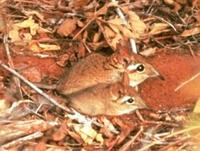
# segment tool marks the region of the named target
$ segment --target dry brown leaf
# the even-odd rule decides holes
[[[10,104],[7,100],[1,99],[0,100],[0,115],[4,114],[7,109],[9,108]]]
[[[101,36],[101,32],[96,32],[94,35],[92,42],[96,43],[100,40]]]
[[[119,27],[123,25],[121,19],[117,17],[108,21],[110,27],[115,33],[120,34],[120,30]]]
[[[157,48],[155,46],[154,48],[150,48],[143,50],[145,51],[140,52],[140,54],[146,57],[153,56],[155,53]]]
[[[53,44],[42,44],[40,43],[38,44],[39,46],[42,50],[40,51],[56,51],[61,49],[59,45]]]
[[[164,0],[164,3],[168,5],[174,6],[174,2],[175,4],[174,0]]]
[[[36,35],[37,32],[40,28],[38,24],[36,23],[35,22],[32,17],[31,15],[28,19],[23,21],[19,23],[13,24],[11,28],[12,28],[9,32],[9,37],[11,38],[11,42],[19,41],[24,40],[31,40],[32,38],[32,36]],[[18,35],[20,35],[20,29],[24,29],[27,28],[30,30],[30,33],[23,33],[23,38],[22,38]]]
[[[14,24],[14,26],[20,28],[18,29],[29,28],[30,30],[31,35],[36,35],[37,30],[39,29],[39,26],[36,22],[35,24],[35,19],[34,21],[31,15],[28,19],[23,21],[24,22]]]
[[[5,22],[3,17],[1,13],[0,16],[0,32],[4,31],[5,29]]]
[[[86,144],[92,144],[94,141],[95,140],[101,143],[102,145],[104,141],[104,140],[102,136],[102,134],[96,132],[96,130],[95,130],[90,126],[92,125],[84,124],[71,124],[70,127],[71,125],[74,129],[81,137]]]
[[[186,37],[198,34],[200,33],[200,27],[196,27],[188,30],[185,30],[181,35],[182,37]]]
[[[169,26],[168,24],[164,23],[156,23],[152,25],[151,29],[152,30],[148,33],[154,35],[159,34],[165,31]]]
[[[77,10],[78,9],[80,9],[87,5],[91,0],[72,0],[69,5],[72,7],[73,7]]]
[[[42,44],[37,41],[31,41],[29,44],[28,48],[32,51],[35,52],[40,52],[53,51],[57,51],[61,49],[59,45],[53,44]]]
[[[198,113],[199,115],[200,111],[200,97],[197,101],[193,110],[194,113]]]
[[[76,30],[77,26],[76,23],[77,25],[77,20],[75,19],[65,19],[67,20],[63,21],[63,23],[58,27],[57,32],[59,35],[64,36],[69,36],[72,32]]]
[[[82,21],[78,20],[77,21],[77,26],[80,27],[84,27],[84,23]]]
[[[193,0],[193,6],[200,7],[200,0]]]
[[[39,46],[37,41],[31,41],[28,46],[28,50],[29,49],[34,52],[41,52],[42,50]]]
[[[118,33],[118,34],[113,31],[113,30],[106,26],[104,28],[104,34],[105,38],[108,43],[112,48],[116,49],[117,44],[119,43],[122,38],[121,34]]]
[[[110,28],[118,35],[120,35],[120,37],[131,38],[139,38],[143,33],[144,35],[145,29],[146,31],[146,26],[143,21],[141,21],[138,15],[131,11],[129,11],[127,12],[128,16],[128,23],[127,25],[123,24],[122,20],[120,19],[122,18],[117,17],[108,21]]]
[[[120,32],[121,30],[122,36],[124,36],[126,38],[136,38],[136,35],[135,37],[136,34],[132,34],[134,33],[130,31],[127,27],[123,26],[119,26]]]
[[[33,10],[24,11],[26,10],[22,11],[25,12],[23,13],[27,15],[25,16],[33,16],[34,15],[38,17],[41,21],[45,21],[43,14],[38,12],[39,11]]]
[[[20,41],[21,41],[21,39],[19,35],[19,29],[15,27],[12,27],[14,28],[10,31],[9,32],[9,36],[11,40],[11,42]]]
[[[183,5],[187,4],[187,0],[174,0],[177,2]]]
[[[145,24],[139,17],[136,13],[132,11],[128,11],[127,13],[128,17],[128,22],[132,30],[133,34],[135,38],[139,38],[143,33],[144,35],[144,33],[147,28]]]
[[[31,41],[32,39],[32,35],[29,33],[24,33],[23,36],[22,40],[25,41]]]
[[[67,133],[67,128],[66,121],[64,121],[61,125],[61,127],[54,133],[52,137],[53,137],[53,140],[58,141],[60,141],[64,139]]]

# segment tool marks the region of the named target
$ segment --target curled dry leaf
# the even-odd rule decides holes
[[[118,33],[115,32],[110,28],[106,26],[102,27],[104,28],[104,34],[105,38],[108,43],[112,48],[116,49],[117,44],[118,44],[123,37],[122,36],[119,32],[118,30]],[[117,32],[117,29],[116,30]]]
[[[53,51],[60,50],[61,49],[59,45],[53,44],[44,44],[38,43],[40,48],[42,48],[42,51]]]
[[[168,24],[164,23],[157,23],[153,24],[149,33],[150,34],[154,35],[159,34],[165,31],[169,26]]]
[[[9,32],[9,37],[11,38],[11,42],[19,41],[23,39],[24,40],[31,40],[32,38],[32,36],[36,35],[38,29],[40,28],[38,24],[36,23],[35,22],[32,17],[31,15],[28,19],[23,21],[19,23],[13,24],[11,28],[12,28]],[[27,27],[30,31],[30,33],[28,33],[28,35],[24,33],[22,34],[23,36],[23,38],[20,37],[20,30],[22,29],[26,29]]]
[[[149,48],[139,53],[141,54],[141,55],[146,57],[153,56],[155,53],[157,48],[155,47],[153,48]]]
[[[76,10],[79,9],[80,9],[87,5],[91,0],[74,0],[70,1],[70,5],[69,3],[70,6],[75,8]]]
[[[134,34],[134,37],[139,38],[143,33],[144,35],[144,33],[147,28],[145,24],[139,17],[136,13],[132,11],[128,11],[127,13],[128,17],[128,22]]]
[[[0,116],[5,113],[5,111],[9,108],[10,104],[7,100],[1,99],[0,100]]]
[[[188,30],[185,30],[181,35],[182,37],[186,37],[198,34],[200,33],[200,27],[196,27]]]
[[[195,113],[200,113],[200,96],[196,103],[193,111]]]
[[[39,29],[39,26],[36,22],[35,24],[35,19],[34,21],[31,15],[28,19],[23,21],[24,22],[14,24],[14,26],[18,27],[20,29],[25,28],[29,28],[30,30],[31,35],[36,35],[37,30]]]
[[[35,52],[41,52],[52,51],[56,51],[61,49],[59,45],[53,44],[42,44],[36,41],[31,41],[29,44],[28,48],[32,51]]]
[[[131,31],[130,26],[127,25],[127,26],[123,24],[122,20],[120,18],[116,17],[117,18],[108,21],[109,23],[110,28],[118,35],[124,36],[128,38],[135,38],[134,35],[135,34]]]
[[[95,140],[101,143],[102,145],[104,140],[104,138],[103,140],[102,134],[96,132],[96,130],[95,130],[90,126],[92,125],[84,124],[71,124],[72,127],[73,125],[74,130],[78,133],[86,144],[92,144]]]
[[[171,6],[174,6],[175,2],[174,0],[164,0],[164,3]]]
[[[69,18],[65,20],[64,20],[62,24],[58,27],[57,32],[59,35],[64,36],[69,36],[72,32],[76,30],[77,26],[76,23],[77,25],[77,20],[73,18],[74,19],[69,19]]]
[[[96,43],[100,40],[101,36],[101,33],[99,32],[97,32],[94,34],[93,41],[91,42]]]
[[[122,37],[129,38],[140,38],[144,33],[146,29],[146,26],[142,20],[140,20],[139,16],[133,12],[131,11],[127,11],[128,19],[128,24],[124,24],[120,17],[116,17],[107,21],[109,26],[110,27],[103,27],[105,31],[104,35],[109,44],[110,45],[114,48],[116,48],[116,46],[118,43],[122,38]]]
[[[5,29],[5,22],[2,14],[0,14],[0,32],[4,31]]]
[[[52,137],[53,137],[53,140],[58,141],[60,141],[64,139],[67,133],[67,128],[65,120],[61,125],[61,127],[54,133]]]

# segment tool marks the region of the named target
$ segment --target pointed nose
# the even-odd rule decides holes
[[[160,74],[158,76],[159,79],[164,80],[165,80],[164,76]]]
[[[149,108],[146,104],[144,100],[140,97],[137,98],[138,102],[138,108]]]
[[[164,76],[161,74],[155,69],[153,69],[151,76],[153,77],[157,77],[162,80],[165,80]]]

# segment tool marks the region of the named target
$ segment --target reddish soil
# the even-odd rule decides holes
[[[200,57],[195,58],[188,54],[180,54],[173,52],[163,53],[157,54],[153,58],[149,58],[148,61],[157,68],[158,71],[165,77],[164,81],[155,78],[153,79],[149,79],[142,84],[141,85],[141,94],[142,98],[146,101],[148,105],[154,109],[158,109],[162,110],[180,107],[183,107],[189,105],[193,105],[194,103],[200,95],[200,77],[194,80],[187,84],[176,92],[173,90],[183,82],[186,81],[196,74],[196,73],[200,72]]]
[[[39,71],[36,73],[40,72],[41,76],[41,80],[42,79],[46,77],[55,79],[59,79],[60,76],[64,73],[64,69],[57,65],[55,59],[49,58],[43,58],[43,59],[36,57],[30,56],[32,57],[24,56],[18,56],[16,57],[15,57],[14,61],[16,68],[20,69],[18,70],[22,69],[23,76],[24,74],[30,81],[35,82],[35,81],[31,79],[36,79],[34,78],[28,78],[35,76],[32,74],[36,74],[35,70]],[[25,72],[27,69],[28,71],[26,72],[27,73],[23,73],[23,68]],[[29,77],[28,72],[29,71],[30,71],[29,74],[31,74]],[[32,68],[28,70],[28,69],[26,68]],[[34,68],[34,71],[33,69]]]

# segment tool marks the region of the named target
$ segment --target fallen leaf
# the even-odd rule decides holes
[[[80,9],[87,5],[91,0],[72,0],[69,5],[75,8],[75,10]]]
[[[113,30],[106,26],[104,26],[104,34],[105,38],[108,43],[112,48],[116,49],[117,44],[119,43],[122,38],[123,38],[121,34],[116,34]]]
[[[30,17],[26,20],[23,21],[19,23],[13,24],[10,31],[9,30],[9,34],[8,34],[11,40],[11,42],[21,41],[24,37],[24,40],[31,40],[32,38],[32,36],[36,35],[37,31],[40,28],[38,24],[36,23],[35,22],[32,17],[32,16]],[[24,28],[28,28],[30,29],[30,33],[28,36],[28,33],[24,33],[21,35],[25,36],[21,38],[20,35],[20,30],[22,29],[26,29]]]
[[[175,4],[174,0],[164,0],[164,3],[171,6],[174,6],[174,2]]]
[[[11,40],[11,42],[20,41],[21,41],[21,39],[19,35],[19,29],[17,27],[13,27],[13,29],[9,31],[9,36]]]
[[[169,26],[168,24],[164,23],[154,23],[151,27],[151,29],[149,33],[150,34],[154,35],[159,34],[166,30]]]
[[[31,41],[28,46],[29,49],[34,52],[41,52],[42,50],[39,46],[38,42],[36,41]]]
[[[52,137],[53,137],[53,140],[58,141],[60,141],[64,139],[67,133],[67,129],[66,122],[65,120],[61,125],[59,129],[54,133]]]
[[[4,114],[7,109],[9,108],[10,104],[7,100],[1,99],[0,100],[0,115]]]
[[[94,141],[95,140],[101,143],[102,145],[104,141],[104,140],[102,136],[102,134],[96,132],[96,130],[95,130],[90,126],[92,125],[86,124],[74,124],[70,125],[73,126],[74,130],[78,133],[86,144],[92,144]]]
[[[64,21],[63,22],[59,27],[58,26],[57,33],[62,36],[66,36],[70,35],[74,30],[75,32],[75,30],[77,26],[76,23],[77,25],[77,20],[75,19],[67,19]]]
[[[188,30],[185,30],[181,35],[182,37],[186,37],[198,34],[200,33],[200,27],[196,27]]]
[[[94,35],[92,42],[96,43],[100,40],[101,36],[101,32],[96,32]]]
[[[145,24],[139,17],[136,13],[132,11],[128,11],[127,16],[128,14],[128,22],[132,30],[133,34],[135,38],[139,38],[143,33],[144,35],[144,33],[147,28]]]
[[[24,22],[14,24],[14,26],[19,28],[20,29],[25,28],[29,28],[30,30],[31,35],[36,35],[37,30],[39,29],[39,26],[36,22],[35,24],[35,19],[34,21],[31,15],[28,19],[23,21]]]
[[[24,33],[23,36],[23,40],[26,41],[31,41],[32,39],[32,35],[29,33]]]
[[[0,14],[0,32],[4,31],[5,29],[5,22],[2,14]]]
[[[195,113],[200,113],[200,98],[199,98],[196,103],[193,111]]]
[[[155,53],[157,48],[155,46],[154,48],[150,48],[143,50],[145,51],[140,52],[140,54],[146,57],[153,56]]]
[[[43,50],[40,51],[53,51],[60,50],[61,49],[59,45],[51,44],[44,44],[38,43],[39,47]]]

